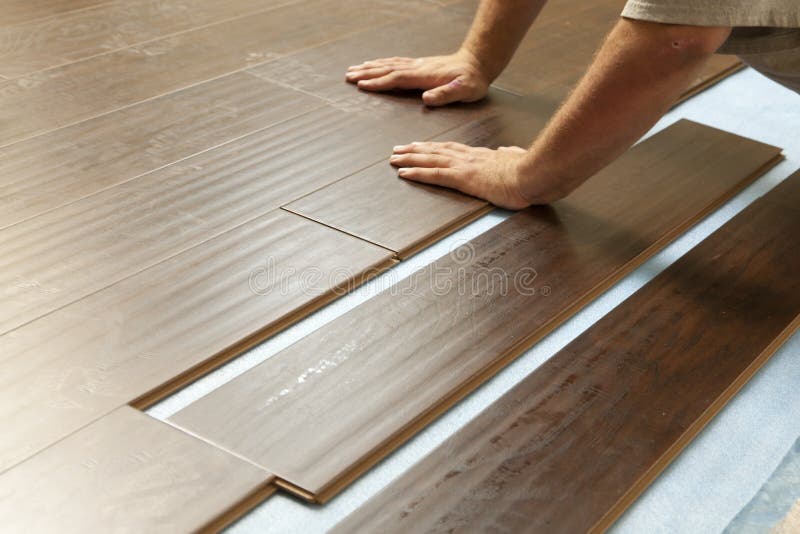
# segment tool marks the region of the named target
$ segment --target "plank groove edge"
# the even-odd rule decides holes
[[[393,256],[386,259],[360,273],[356,277],[344,281],[339,285],[332,288],[316,299],[295,309],[282,317],[279,323],[271,325],[248,336],[190,369],[161,384],[157,387],[132,400],[128,405],[143,411],[198,379],[213,371],[276,334],[322,308],[347,293],[353,290],[386,271],[398,262]]]

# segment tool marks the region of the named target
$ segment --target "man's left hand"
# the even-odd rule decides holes
[[[398,175],[404,179],[456,189],[470,195],[484,199],[499,207],[514,210],[523,209],[531,204],[521,193],[521,163],[527,151],[519,147],[501,147],[496,150],[468,146],[458,143],[420,142],[394,147],[394,154],[390,159],[390,163],[399,168]]]

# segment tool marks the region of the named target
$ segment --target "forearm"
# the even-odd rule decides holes
[[[547,0],[481,0],[480,4],[470,29],[462,45],[462,51],[467,52],[476,59],[484,73],[490,80],[494,80],[508,64],[522,39]]]
[[[693,28],[631,21],[622,19],[610,34],[587,73],[567,100],[533,144],[522,164],[519,187],[522,195],[534,203],[545,203],[562,197],[619,156],[656,123],[678,98],[708,58],[727,37],[729,28]]]

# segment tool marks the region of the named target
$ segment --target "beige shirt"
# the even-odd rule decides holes
[[[673,24],[733,27],[732,34],[717,52],[725,54],[736,54],[745,63],[770,78],[800,93],[800,0],[628,0],[621,16],[631,19]]]

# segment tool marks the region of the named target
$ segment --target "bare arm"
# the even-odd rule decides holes
[[[545,4],[547,0],[482,0],[470,29],[460,49],[473,56],[491,81],[495,80],[509,63],[525,34]]]
[[[533,204],[547,203],[561,198],[620,155],[659,119],[679,97],[699,70],[730,33],[730,28],[678,26],[621,19],[609,35],[589,69],[574,91],[528,150],[512,149],[491,150],[455,144],[419,143],[396,148],[391,163],[401,168],[399,174],[404,178],[451,187],[488,200],[499,206],[517,209]]]
[[[396,89],[424,89],[423,100],[427,105],[436,106],[458,101],[468,102],[481,99],[487,94],[488,87],[507,65],[523,37],[547,0],[482,0],[470,29],[460,49],[449,55],[418,58],[397,57],[378,59],[349,67],[345,78],[350,82],[358,84],[359,89],[374,91],[384,91]]]

